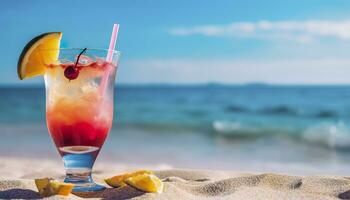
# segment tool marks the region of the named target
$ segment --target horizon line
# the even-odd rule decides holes
[[[186,83],[168,83],[160,82],[158,83],[115,83],[115,86],[118,87],[123,86],[121,87],[130,86],[163,86],[167,87],[166,86],[170,87],[175,86],[184,86],[182,87],[191,86],[209,86],[213,87],[218,86],[218,87],[223,86],[223,87],[228,86],[244,86],[259,87],[280,86],[287,86],[285,87],[292,86],[350,86],[350,83],[278,83],[258,82],[236,83],[224,83],[218,82]],[[20,88],[41,87],[45,87],[45,85],[41,83],[31,83],[27,84],[13,83],[0,83],[0,88],[12,88],[10,87],[16,88]]]

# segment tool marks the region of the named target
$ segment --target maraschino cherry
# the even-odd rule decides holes
[[[77,60],[75,64],[76,65],[71,65],[65,68],[67,69],[64,70],[64,74],[67,79],[72,80],[76,79],[79,75],[79,68],[77,66],[78,63],[81,55],[88,49],[86,48],[85,47],[79,55],[78,54]]]
[[[76,79],[78,77],[79,73],[79,69],[73,65],[69,65],[71,66],[66,67],[65,71],[64,69],[64,74],[67,79],[72,80]]]

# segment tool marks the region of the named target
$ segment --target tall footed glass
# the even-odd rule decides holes
[[[63,160],[66,172],[65,182],[73,183],[76,185],[73,192],[97,191],[105,188],[97,184],[92,180],[91,173],[95,160],[111,128],[113,120],[113,96],[116,71],[120,53],[115,51],[112,62],[108,62],[105,60],[108,50],[91,49],[60,49],[59,59],[49,61],[42,58],[47,63],[47,69],[45,75],[46,97],[46,113],[47,125],[52,138]]]

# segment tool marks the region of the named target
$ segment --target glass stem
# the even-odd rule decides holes
[[[95,184],[92,179],[91,174],[93,165],[95,160],[93,155],[90,153],[85,153],[71,154],[69,153],[63,156],[63,160],[66,171],[66,177],[65,182],[77,184],[75,185],[83,187],[91,186],[91,184]]]

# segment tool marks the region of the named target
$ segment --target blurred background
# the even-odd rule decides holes
[[[22,49],[29,40],[44,32],[63,31],[62,47],[86,47],[107,48],[113,23],[120,23],[117,49],[123,52],[116,82],[114,125],[97,161],[111,161],[119,163],[154,165],[175,167],[264,172],[268,171],[298,174],[318,174],[322,173],[343,175],[350,173],[350,17],[350,2],[345,0],[321,0],[249,1],[239,0],[201,1],[189,0],[167,1],[156,0],[114,1],[87,1],[1,0],[0,8],[0,156],[60,159],[46,128],[45,117],[45,95],[43,77],[20,81],[17,77],[17,60]]]

